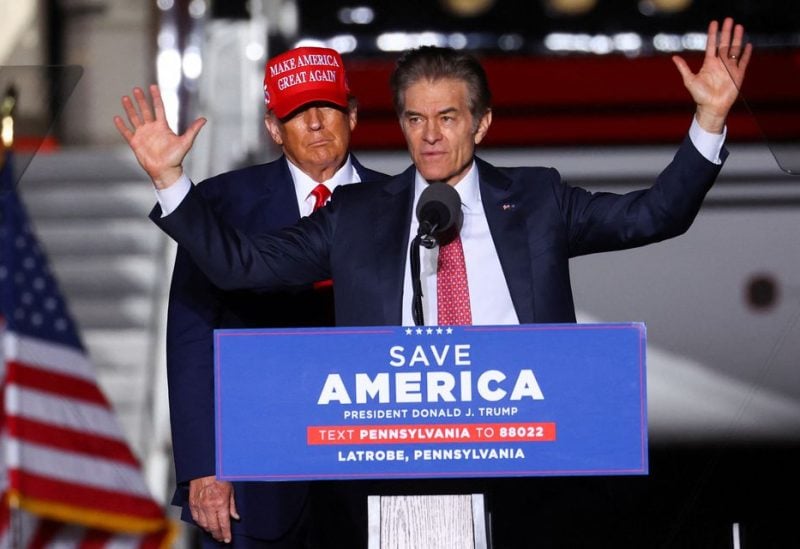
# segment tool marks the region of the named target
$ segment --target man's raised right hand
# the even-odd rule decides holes
[[[167,122],[162,99],[157,85],[151,85],[149,89],[153,105],[152,110],[143,90],[137,87],[133,89],[133,99],[127,96],[122,97],[122,105],[128,120],[128,125],[121,116],[114,116],[115,125],[134,153],[139,163],[149,176],[157,189],[167,188],[177,180],[183,173],[182,163],[191,148],[198,133],[206,122],[206,118],[198,118],[189,126],[184,134],[178,135],[170,128]]]

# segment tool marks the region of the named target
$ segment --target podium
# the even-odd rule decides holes
[[[486,526],[487,522],[483,494],[461,495],[378,496],[368,496],[369,540],[368,549],[413,549],[424,547],[428,549],[487,549],[491,547],[490,540]]]
[[[468,479],[472,478],[591,475],[644,475],[648,472],[645,357],[646,331],[642,323],[610,324],[432,327],[376,327],[239,330],[215,330],[215,350],[217,478],[230,481]],[[369,495],[369,549],[418,547],[479,549],[491,547],[491,530],[482,493],[440,495]]]

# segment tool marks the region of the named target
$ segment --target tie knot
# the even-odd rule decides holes
[[[324,185],[320,183],[311,191],[310,195],[314,197],[315,201],[313,208],[314,211],[324,206],[331,194],[331,191]]]

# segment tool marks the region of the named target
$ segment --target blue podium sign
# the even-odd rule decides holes
[[[642,323],[440,327],[388,327],[238,330],[215,330],[217,477],[224,480],[290,481],[295,480],[601,475],[636,475],[648,473],[645,358],[646,330]]]

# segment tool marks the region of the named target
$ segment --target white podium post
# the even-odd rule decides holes
[[[483,494],[465,495],[368,496],[369,540],[368,549],[418,549],[422,547],[429,549],[490,549],[486,526],[486,517]]]

